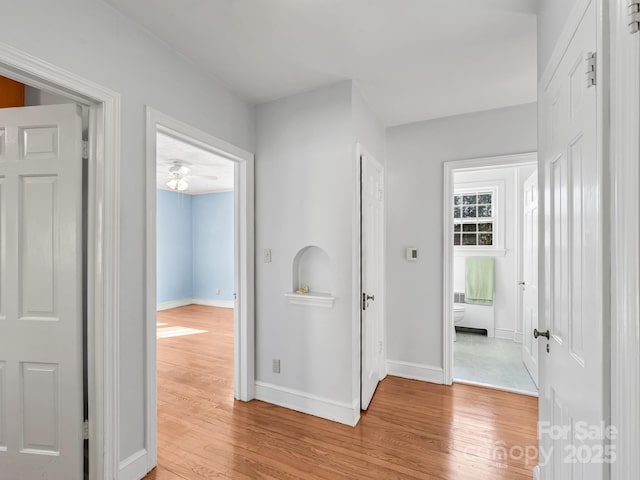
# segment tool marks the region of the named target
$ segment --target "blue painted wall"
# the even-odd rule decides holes
[[[195,298],[233,300],[234,286],[234,192],[224,192],[194,196],[192,201],[193,269],[193,293]],[[220,288],[220,294],[215,293]]]
[[[234,284],[234,192],[228,192],[200,195],[185,195],[158,189],[157,252],[157,287],[158,303],[189,298],[198,298],[212,300],[233,300]],[[220,294],[216,293],[219,288]]]
[[[192,263],[192,196],[158,189],[157,194],[157,302],[159,303],[192,297],[193,286]]]

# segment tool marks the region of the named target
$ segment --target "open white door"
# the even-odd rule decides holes
[[[544,308],[540,315],[541,331],[550,338],[539,335],[540,383],[540,478],[547,480],[582,479],[603,479],[608,469],[606,464],[610,457],[603,433],[596,430],[606,421],[605,400],[603,282],[603,173],[602,156],[598,154],[597,114],[599,109],[597,87],[587,85],[588,55],[597,49],[597,25],[596,2],[591,1],[557,67],[541,88],[542,142],[541,146],[544,175]],[[585,427],[590,427],[590,435],[585,435]]]
[[[361,175],[362,215],[361,219],[362,231],[362,305],[361,328],[361,410],[367,410],[383,372],[383,348],[382,339],[383,317],[382,306],[383,284],[383,248],[384,222],[383,167],[373,158],[364,154],[361,157]]]
[[[523,345],[522,357],[524,364],[537,387],[538,384],[538,343],[533,334],[534,329],[538,329],[538,218],[538,191],[537,170],[524,182],[523,195],[523,278],[520,283],[522,290]]]
[[[54,106],[0,109],[0,477],[10,479],[81,479],[83,474],[82,286],[82,161],[81,116],[75,104]]]

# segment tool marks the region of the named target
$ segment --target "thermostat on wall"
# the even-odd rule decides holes
[[[418,252],[417,248],[411,247],[407,247],[406,250],[406,257],[407,261],[411,261],[416,262],[418,259]]]

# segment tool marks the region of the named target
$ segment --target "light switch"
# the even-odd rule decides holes
[[[271,249],[264,249],[264,258],[263,262],[266,263],[271,263],[272,259],[271,258]]]
[[[407,261],[417,262],[418,258],[418,252],[417,248],[413,247],[409,247],[407,248],[406,249],[406,257]]]

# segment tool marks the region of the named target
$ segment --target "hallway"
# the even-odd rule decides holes
[[[530,480],[536,459],[517,458],[521,450],[515,448],[511,459],[502,459],[503,448],[536,446],[537,399],[488,389],[463,385],[447,387],[388,376],[379,386],[369,411],[364,413],[358,426],[353,428],[257,401],[242,403],[233,400],[233,310],[199,306],[189,306],[158,313],[159,328],[176,327],[206,332],[161,338],[158,342],[158,365],[159,467],[145,478],[149,480],[200,480],[214,478],[252,479],[263,478],[385,479],[390,478],[477,480]]]

